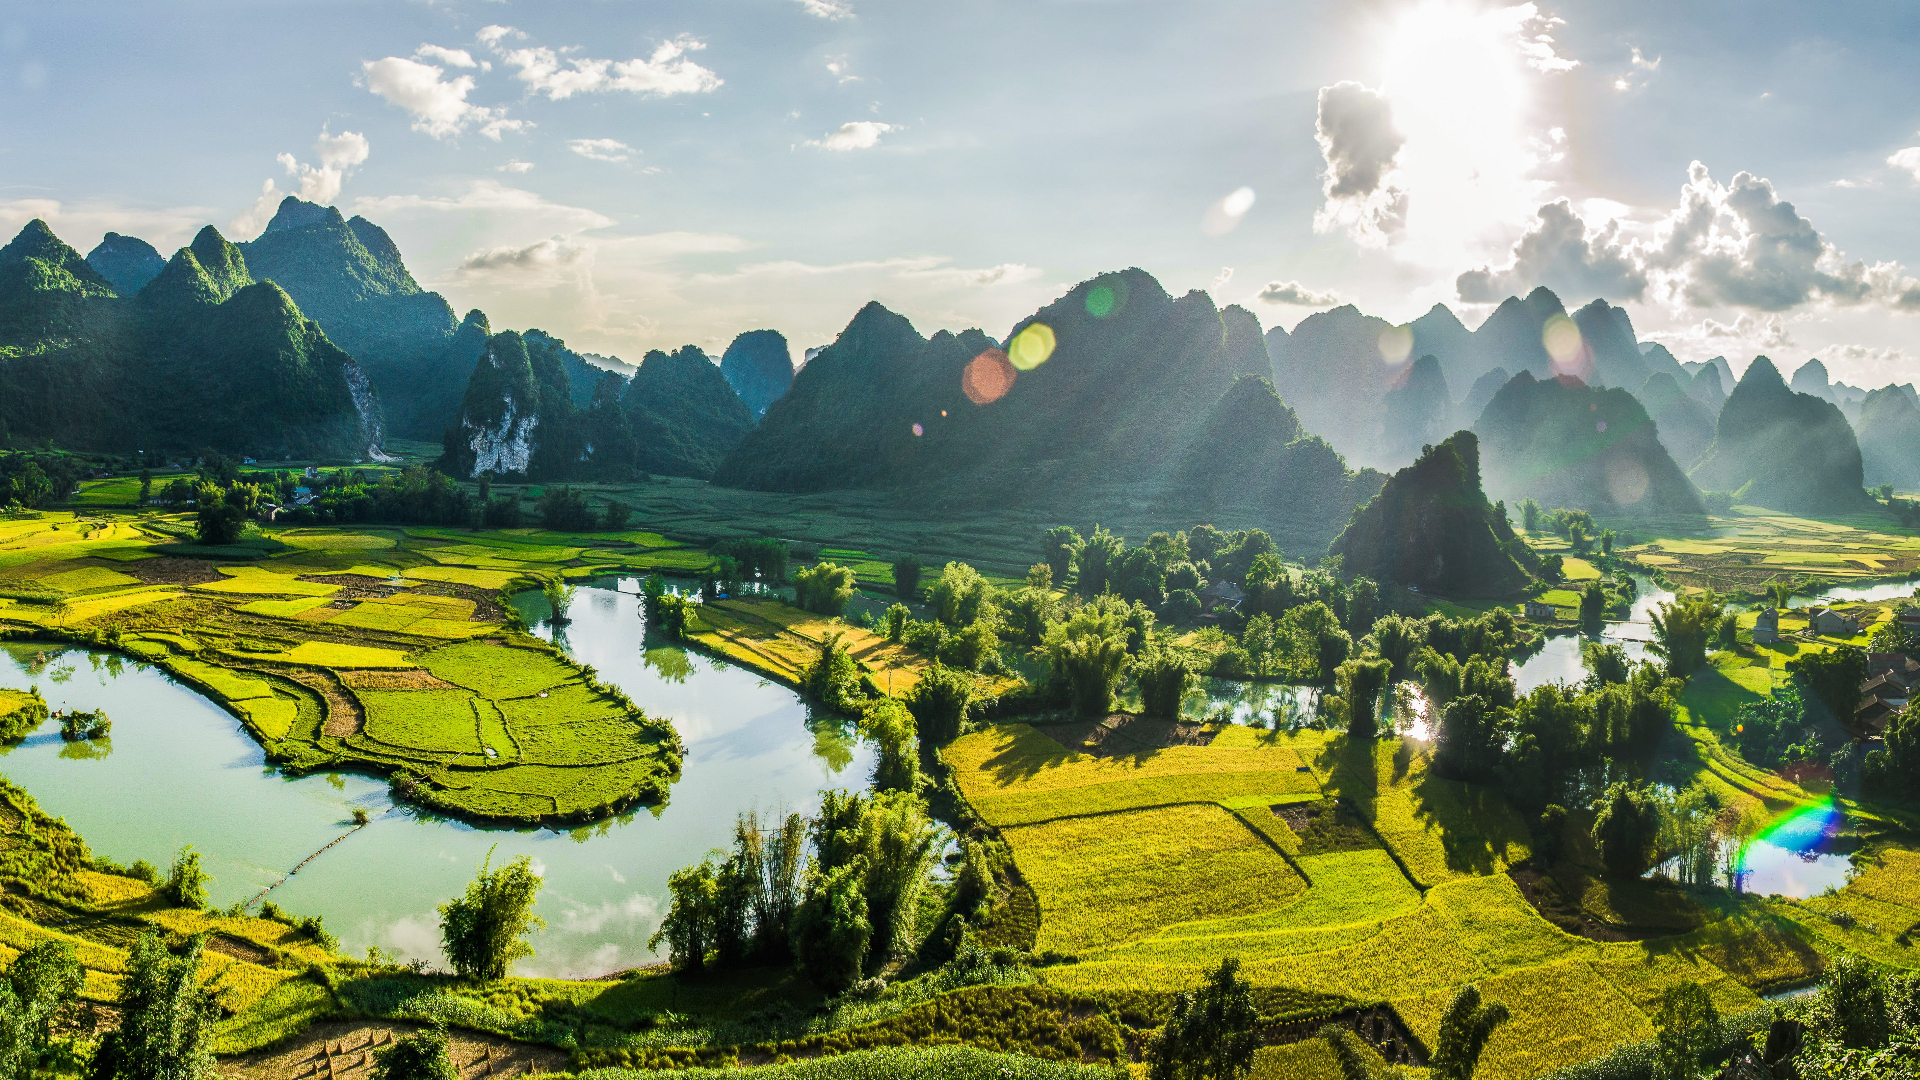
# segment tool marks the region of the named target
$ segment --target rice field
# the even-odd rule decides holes
[[[1711,518],[1707,534],[1662,537],[1615,549],[1617,554],[1650,572],[1660,572],[1677,588],[1706,588],[1723,593],[1760,594],[1772,580],[1810,578],[1839,583],[1904,576],[1920,571],[1920,537],[1900,526],[1889,514],[1872,512],[1831,520],[1801,518],[1755,507],[1735,506],[1728,516]],[[1636,534],[1645,535],[1645,525],[1634,527]]]
[[[562,538],[532,530],[477,534],[444,529],[288,528],[246,550],[246,563],[181,558],[178,541],[192,526],[182,518],[150,515],[133,522],[82,520],[69,513],[44,513],[35,518],[0,522],[0,628],[97,641],[96,631],[117,633],[122,649],[169,672],[224,705],[268,748],[270,757],[298,770],[346,767],[412,774],[412,796],[442,813],[523,823],[600,817],[640,799],[661,799],[678,768],[679,746],[670,726],[650,720],[624,700],[583,680],[580,669],[546,647],[481,616],[491,592],[564,565],[568,573],[631,568],[650,558],[692,556],[654,532]],[[370,683],[375,672],[402,682]]]
[[[1604,943],[1563,932],[1531,907],[1505,869],[1529,856],[1529,828],[1495,790],[1431,777],[1424,756],[1395,739],[1357,745],[1325,732],[1275,733],[1228,726],[1207,746],[1178,746],[1109,758],[1071,752],[1032,725],[1004,724],[965,736],[942,751],[962,794],[982,818],[999,829],[1042,909],[1037,947],[1074,954],[1080,962],[1045,970],[1046,983],[1080,994],[1188,990],[1224,956],[1237,956],[1256,987],[1392,1006],[1430,1047],[1447,1000],[1466,981],[1513,1009],[1516,1020],[1494,1038],[1477,1076],[1528,1077],[1604,1053],[1617,1043],[1650,1037],[1659,995],[1680,981],[1702,982],[1725,1012],[1753,1006],[1759,989],[1812,978],[1821,956],[1760,903],[1706,915],[1700,928],[1653,941]],[[1322,835],[1302,808],[1337,804],[1361,831],[1309,855],[1300,835]],[[1920,859],[1894,859],[1862,887],[1920,899]],[[1300,1076],[1321,1076],[1311,1041],[1262,1061]],[[1766,790],[1758,778],[1727,769],[1729,791]],[[1297,835],[1282,814],[1306,825]]]

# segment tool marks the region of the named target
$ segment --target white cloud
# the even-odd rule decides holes
[[[1272,304],[1305,307],[1333,307],[1345,302],[1340,295],[1332,291],[1318,291],[1307,288],[1297,281],[1272,281],[1257,294],[1261,301]]]
[[[518,229],[521,236],[567,234],[606,227],[615,223],[614,219],[587,209],[556,204],[533,192],[507,186],[492,180],[475,180],[464,194],[456,196],[399,195],[356,199],[352,211],[374,219],[385,221],[381,215],[401,216],[421,213],[467,215]]]
[[[706,48],[703,42],[685,36],[661,43],[649,58],[620,61],[562,56],[573,49],[556,50],[542,46],[505,50],[498,43],[507,36],[526,36],[508,27],[490,26],[481,31],[481,40],[496,50],[506,64],[516,69],[516,76],[533,93],[544,94],[551,100],[562,100],[577,94],[622,91],[658,97],[711,92],[724,82],[713,72],[692,61],[686,54]]]
[[[408,111],[414,118],[413,129],[440,139],[462,134],[470,124],[498,121],[503,111],[471,104],[465,100],[475,87],[474,78],[469,74],[446,80],[443,68],[406,58],[388,57],[362,64],[364,82],[369,90],[387,101]],[[497,139],[500,128],[496,128],[492,137]]]
[[[275,157],[288,176],[298,180],[296,194],[303,200],[329,206],[338,198],[348,174],[368,159],[371,146],[363,134],[348,131],[333,136],[324,125],[314,147],[319,162],[318,166],[301,162],[291,153],[281,153]],[[236,237],[249,238],[258,235],[269,222],[287,193],[280,190],[272,178],[263,183],[261,193],[254,203],[230,222],[229,232]]]
[[[798,0],[805,12],[815,17],[828,20],[840,20],[854,17],[853,7],[847,0]]]
[[[499,271],[523,272],[531,270],[543,271],[574,264],[591,257],[592,246],[573,237],[556,236],[520,247],[498,247],[470,254],[458,265],[457,272],[465,274]]]
[[[629,160],[630,155],[637,152],[630,146],[620,141],[608,138],[574,139],[568,141],[568,146],[574,153],[592,160],[607,162],[623,162]]]
[[[1209,287],[1209,292],[1217,292],[1230,282],[1234,274],[1234,267],[1222,267],[1220,273],[1214,278]]]
[[[898,126],[874,121],[852,121],[844,124],[819,140],[808,140],[807,145],[835,151],[846,151],[871,148],[876,145],[883,134],[898,130]]]
[[[1920,147],[1910,147],[1899,150],[1886,159],[1886,164],[1909,174],[1917,181],[1920,181]]]
[[[414,53],[415,58],[431,63],[438,63],[449,67],[468,68],[480,67],[484,70],[490,69],[490,65],[484,65],[476,61],[468,50],[447,48],[429,44],[422,44]]]
[[[476,35],[476,39],[482,43],[491,46],[506,38],[525,39],[526,35],[522,32],[514,28],[496,24],[491,24],[481,29]]]
[[[843,85],[850,82],[857,82],[863,80],[858,76],[850,74],[850,64],[843,58],[836,58],[828,61],[825,68]]]
[[[0,244],[11,239],[29,220],[42,219],[66,242],[84,254],[108,231],[139,237],[154,245],[165,256],[183,245],[218,212],[211,207],[187,207],[147,209],[99,203],[67,203],[49,198],[0,199]]]
[[[504,132],[521,132],[535,127],[534,122],[517,119],[506,119],[502,118],[492,120],[481,126],[478,133],[496,142],[500,141]]]
[[[512,173],[524,173],[534,168],[534,163],[515,159],[497,167],[496,171]]]
[[[1391,106],[1382,94],[1357,82],[1346,81],[1319,89],[1316,135],[1324,160],[1323,189],[1325,204],[1315,215],[1315,232],[1330,232],[1344,227],[1364,246],[1381,246],[1404,222],[1407,195],[1392,174],[1397,158],[1406,140],[1393,124]]]
[[[1523,236],[1512,251],[1512,261],[1504,270],[1484,267],[1461,274],[1455,282],[1460,300],[1472,303],[1496,303],[1510,295],[1523,295],[1542,284],[1569,300],[1601,296],[1616,301],[1641,299],[1646,290],[1648,277],[1621,236],[1617,218],[1592,231],[1564,198],[1539,208],[1537,227]]]

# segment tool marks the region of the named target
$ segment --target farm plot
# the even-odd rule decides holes
[[[1305,881],[1263,839],[1224,809],[1207,804],[1132,811],[1018,827],[1008,831],[1021,867],[1045,910],[1038,946],[1074,954],[1136,938],[1165,926],[1229,912],[1248,912],[1278,906],[1305,889]]]
[[[1649,570],[1660,570],[1678,588],[1707,588],[1723,593],[1758,593],[1776,579],[1816,578],[1839,581],[1900,575],[1920,569],[1920,539],[1898,526],[1889,514],[1870,513],[1833,521],[1800,518],[1754,507],[1739,506],[1727,516],[1712,518],[1712,535],[1663,538],[1616,551]]]

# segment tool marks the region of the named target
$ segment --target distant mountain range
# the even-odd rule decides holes
[[[1263,527],[1298,544],[1321,545],[1398,469],[1463,427],[1478,433],[1475,454],[1492,495],[1617,514],[1694,512],[1702,487],[1787,510],[1858,508],[1861,483],[1920,487],[1920,402],[1910,385],[1867,392],[1831,381],[1823,364],[1809,360],[1787,382],[1764,357],[1736,381],[1726,358],[1682,365],[1660,344],[1639,342],[1626,311],[1597,299],[1571,312],[1546,288],[1506,300],[1474,330],[1442,304],[1401,326],[1345,306],[1310,316],[1289,332],[1196,292],[1176,299],[1139,269],[1091,278],[995,340],[979,330],[923,336],[903,317],[871,303],[830,346],[807,350],[801,367],[778,331],[745,331],[716,362],[696,346],[648,353],[638,365],[575,350],[539,329],[498,333],[477,309],[462,318],[413,278],[393,240],[374,223],[289,196],[259,238],[236,246],[210,227],[169,260],[141,239],[110,233],[84,259],[36,221],[0,251],[0,418],[9,434],[77,446],[179,452],[209,446],[259,456],[379,457],[384,435],[442,441],[450,471],[585,480],[663,473],[774,491],[882,490],[923,492],[946,507],[1057,499],[1063,507],[1140,506]]]

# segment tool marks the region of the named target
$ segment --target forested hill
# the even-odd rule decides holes
[[[1863,460],[1857,437],[1838,407],[1831,402],[1790,389],[1771,360],[1757,356],[1740,379],[1720,411],[1713,444],[1691,475],[1699,487],[1738,493],[1743,501],[1800,514],[1846,512],[1864,508],[1870,503],[1863,490]]]
[[[1493,496],[1515,504],[1529,496],[1544,506],[1581,508],[1597,514],[1660,515],[1704,513],[1697,491],[1661,443],[1656,426],[1640,403],[1624,389],[1590,387],[1570,374],[1542,380],[1523,370],[1500,389],[1472,428],[1479,438],[1485,487]]]
[[[360,367],[274,283],[254,281],[241,251],[209,225],[131,297],[120,295],[104,276],[36,219],[0,252],[0,420],[9,434],[33,439],[52,438],[68,446],[167,453],[211,447],[234,455],[364,457],[378,454],[381,436],[376,397]]]
[[[873,302],[861,310],[833,344],[810,360],[715,475],[715,483],[767,490],[800,492],[855,488],[903,489],[947,509],[1020,504],[1051,506],[1061,517],[1098,514],[1102,507],[1146,503],[1172,513],[1196,506],[1211,507],[1219,524],[1263,526],[1289,547],[1318,549],[1385,478],[1373,472],[1352,473],[1322,441],[1300,431],[1298,421],[1265,381],[1271,368],[1258,320],[1241,308],[1217,309],[1203,291],[1173,299],[1148,273],[1134,269],[1093,278],[1013,328],[1003,349],[979,330],[921,336],[906,319]]]
[[[454,311],[439,294],[422,290],[405,265],[400,252],[385,230],[359,216],[346,220],[335,207],[321,206],[288,195],[261,236],[239,246],[255,279],[273,280],[344,349],[355,356],[379,391],[391,432],[409,438],[438,438],[452,418],[477,353],[463,346],[458,357],[447,355],[460,327]],[[451,388],[443,384],[449,373],[455,381]]]

